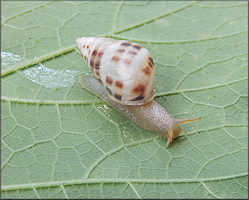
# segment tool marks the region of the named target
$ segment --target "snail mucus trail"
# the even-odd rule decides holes
[[[79,82],[83,87],[103,100],[109,105],[134,122],[138,125],[146,129],[158,134],[167,140],[166,147],[182,132],[186,135],[188,134],[181,129],[180,125],[186,123],[193,122],[202,118],[188,119],[176,119],[158,103],[153,100],[154,96],[153,90],[154,72],[154,65],[153,60],[147,50],[140,45],[132,42],[121,40],[116,40],[109,38],[81,37],[76,40],[77,47],[93,73],[93,75],[83,75],[79,77]]]

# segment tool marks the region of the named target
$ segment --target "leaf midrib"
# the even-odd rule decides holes
[[[248,174],[246,171],[245,173],[235,174],[237,175],[224,176],[212,178],[208,178],[188,179],[124,179],[126,178],[122,179],[116,178],[118,179],[112,178],[108,179],[106,178],[100,179],[96,179],[90,178],[86,180],[84,179],[71,180],[59,181],[44,182],[36,183],[9,185],[1,186],[2,190],[3,191],[7,190],[24,189],[39,187],[46,187],[66,185],[82,184],[101,183],[153,183],[151,184],[158,183],[163,183],[167,184],[174,183],[197,183],[206,182],[219,181],[226,180],[243,177],[247,176]]]

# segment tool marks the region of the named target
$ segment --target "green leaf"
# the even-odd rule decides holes
[[[248,3],[244,1],[196,1],[110,1],[106,2],[98,1],[43,1],[36,2],[22,1],[2,1],[2,64],[2,123],[1,130],[2,158],[1,162],[2,186],[1,190],[3,198],[217,198],[248,198],[248,85],[247,61],[248,51]],[[165,140],[154,133],[143,129],[129,120],[81,87],[78,82],[79,75],[90,70],[75,47],[75,39],[82,36],[109,37],[134,41],[146,47],[153,57],[156,68],[154,87],[157,101],[177,118],[203,117],[201,121],[181,126],[190,135],[178,137],[166,150]]]

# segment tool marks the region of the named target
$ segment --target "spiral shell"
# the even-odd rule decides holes
[[[152,100],[154,96],[153,89],[154,73],[154,65],[153,60],[147,50],[140,45],[132,42],[121,40],[116,40],[108,38],[82,37],[76,40],[78,50],[81,52],[82,56],[87,63],[94,75],[103,85],[110,98],[115,102],[126,105],[142,105]]]

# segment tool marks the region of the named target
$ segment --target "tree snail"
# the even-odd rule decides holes
[[[154,96],[153,90],[154,72],[155,70],[153,60],[148,51],[140,45],[132,42],[121,40],[116,40],[109,38],[81,37],[76,40],[77,47],[93,73],[93,75],[83,75],[79,77],[79,82],[83,87],[103,100],[112,107],[133,121],[138,125],[146,129],[158,134],[167,140],[166,147],[182,132],[186,135],[188,134],[182,130],[179,125],[202,119],[201,118],[189,119],[176,119],[158,103],[153,100]]]

